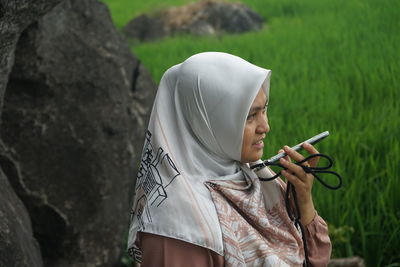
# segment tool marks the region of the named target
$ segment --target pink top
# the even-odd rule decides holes
[[[192,244],[180,240],[147,233],[139,233],[139,245],[142,251],[142,262],[141,267],[187,267],[189,262],[191,267],[224,267],[224,257],[208,249]],[[309,251],[309,259],[311,266],[327,266],[330,257],[331,249],[331,244],[329,241],[327,224],[320,216],[316,215],[312,222],[305,227],[307,236],[307,243]]]

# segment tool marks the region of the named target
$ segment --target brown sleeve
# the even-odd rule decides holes
[[[158,235],[139,232],[139,245],[142,251],[142,260],[141,267],[185,267],[189,266],[194,267],[224,267],[224,258],[215,252],[205,248],[183,241]]]
[[[314,267],[318,267],[327,266],[330,259],[331,251],[331,242],[328,233],[328,228],[326,223],[317,213],[312,222],[307,225],[306,228],[307,240],[309,259],[310,265]]]

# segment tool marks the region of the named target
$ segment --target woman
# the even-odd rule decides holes
[[[128,244],[130,254],[145,267],[154,266],[302,266],[305,261],[304,246],[301,235],[287,214],[284,201],[285,183],[279,179],[261,183],[258,178],[274,176],[267,167],[256,173],[248,167],[260,159],[263,153],[264,139],[269,130],[266,112],[269,96],[269,83],[271,71],[256,66],[238,57],[225,53],[207,52],[195,55],[167,70],[161,80],[150,119],[137,180]],[[302,222],[306,230],[309,266],[326,266],[330,256],[331,247],[326,224],[316,213],[311,197],[312,175],[307,174],[287,157],[279,162],[289,170],[282,173],[296,188]],[[296,161],[303,159],[301,155],[285,146],[284,151]],[[304,148],[311,154],[318,153],[313,146],[305,144]],[[314,159],[305,164],[315,166],[319,160]]]

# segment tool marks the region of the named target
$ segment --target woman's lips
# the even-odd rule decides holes
[[[253,144],[253,148],[254,146],[255,148],[260,149],[264,147],[264,143],[263,140],[259,140],[259,141]]]

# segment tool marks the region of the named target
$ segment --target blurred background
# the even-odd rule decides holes
[[[237,55],[255,64],[272,70],[270,100],[268,111],[271,130],[266,139],[265,157],[272,156],[283,144],[293,145],[322,131],[330,130],[331,136],[316,146],[321,152],[332,156],[335,160],[334,169],[343,176],[343,188],[332,192],[316,182],[314,186],[314,200],[319,213],[329,223],[334,257],[362,256],[368,266],[400,266],[400,176],[400,103],[399,77],[400,65],[400,2],[393,0],[306,0],[302,1],[286,0],[241,0],[245,4],[262,17],[263,23],[260,30],[243,33],[227,33],[202,36],[185,33],[147,41],[139,41],[128,37],[131,49],[149,70],[155,82],[158,83],[164,71],[171,66],[180,62],[193,54],[205,51],[222,51]],[[146,14],[160,17],[160,11],[173,6],[187,5],[193,1],[177,0],[156,1],[103,0],[110,8],[115,25],[123,32],[132,19],[142,14]]]

